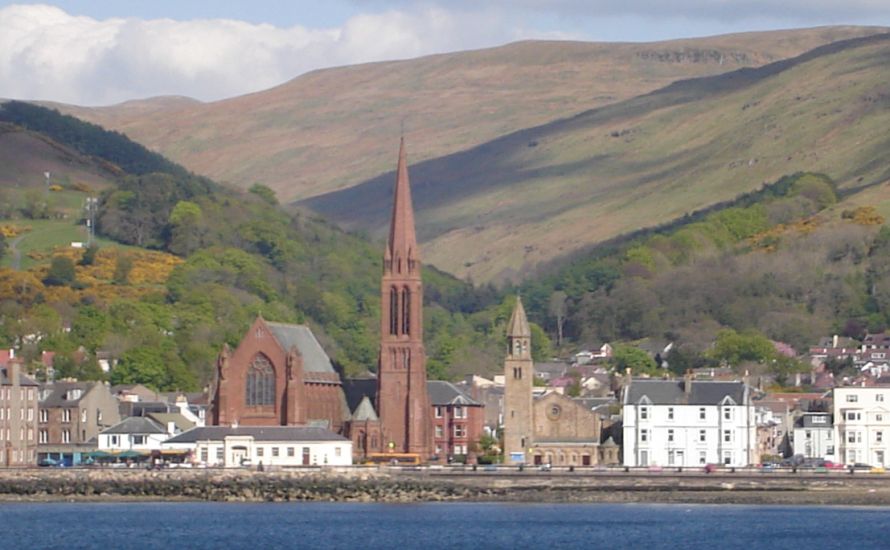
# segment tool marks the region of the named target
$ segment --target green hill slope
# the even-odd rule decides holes
[[[472,276],[476,281],[526,277],[542,265],[618,235],[671,220],[761,186],[788,173],[810,170],[826,173],[845,188],[877,184],[890,178],[890,163],[885,156],[890,144],[886,129],[890,124],[890,34],[825,45],[798,57],[759,68],[679,82],[652,93],[507,135],[469,150],[412,166],[413,193],[426,260],[458,276]],[[346,227],[379,233],[385,225],[385,210],[392,174],[386,174],[354,188],[307,200],[302,203]]]
[[[316,217],[286,212],[267,188],[255,188],[250,192],[230,189],[193,174],[115,133],[37,106],[6,104],[0,106],[0,120],[15,119],[27,127],[51,129],[56,141],[43,134],[9,126],[9,132],[30,139],[15,150],[22,159],[36,159],[43,165],[53,160],[52,152],[65,151],[73,171],[83,166],[105,166],[113,177],[100,191],[96,220],[100,238],[98,251],[69,246],[71,240],[83,240],[80,181],[56,189],[10,184],[0,187],[5,199],[0,215],[0,229],[13,228],[18,247],[28,244],[28,261],[0,269],[0,347],[17,347],[26,358],[39,357],[40,350],[58,351],[58,375],[93,378],[102,376],[78,349],[83,345],[88,359],[101,349],[120,361],[110,378],[113,383],[145,383],[165,389],[196,389],[212,380],[215,357],[224,342],[235,345],[258,313],[274,321],[309,323],[337,364],[349,375],[376,369],[382,246],[353,236]],[[453,377],[469,371],[482,372],[496,364],[506,314],[474,321],[473,316],[498,298],[491,289],[478,290],[432,268],[425,268],[428,366],[432,377]],[[15,181],[11,171],[21,169],[0,164],[0,181]],[[54,178],[68,181],[81,172],[66,172],[62,165]],[[49,207],[29,207],[31,195],[40,203],[50,200]],[[22,346],[24,336],[39,335]],[[91,151],[90,158],[77,150]]]
[[[433,158],[470,148],[505,134],[648,93],[680,79],[717,74],[792,57],[822,44],[883,31],[865,27],[829,27],[741,34],[643,44],[530,41],[489,49],[314,71],[270,90],[203,105],[180,98],[159,98],[96,109],[59,105],[59,109],[125,134],[196,172],[246,189],[256,182],[271,186],[285,202],[354,185],[391,169],[394,147],[401,132],[406,134],[416,161]]]

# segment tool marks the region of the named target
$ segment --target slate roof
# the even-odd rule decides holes
[[[352,420],[357,421],[378,421],[379,419],[373,406],[369,398],[366,395],[355,409],[352,415]]]
[[[348,441],[347,439],[326,429],[317,427],[268,426],[264,427],[256,426],[240,426],[236,427],[216,426],[207,426],[203,427],[196,427],[169,439],[164,443],[195,443],[199,441],[220,441],[229,436],[251,436],[256,441],[290,442],[311,441]]]
[[[645,396],[655,405],[667,405],[671,404],[682,405],[717,405],[728,395],[736,404],[743,404],[745,393],[745,384],[741,382],[703,381],[692,381],[691,393],[687,396],[684,390],[686,382],[682,380],[666,380],[636,379],[630,384],[625,403],[637,404]]]
[[[818,428],[829,429],[833,428],[832,414],[803,414],[795,422],[796,427],[809,428]],[[827,419],[823,422],[814,422],[814,417],[819,417]]]
[[[195,426],[195,423],[189,420],[180,413],[152,413],[148,416],[157,422],[161,425],[166,427],[168,422],[173,422],[176,429],[181,432],[187,431]]]
[[[377,379],[373,378],[345,378],[342,382],[342,387],[348,410],[352,414],[359,406],[366,396],[372,405],[376,402],[377,386]]]
[[[104,434],[167,434],[166,429],[155,421],[145,417],[128,417],[116,425],[102,432]]]
[[[48,396],[40,401],[40,407],[45,408],[51,408],[75,406],[89,393],[98,382],[57,382],[49,384],[40,384],[41,392],[48,391]],[[75,399],[68,399],[69,392],[73,390],[81,390],[81,395]]]
[[[25,374],[21,372],[19,374],[19,385],[24,386],[38,386],[38,383]],[[0,385],[11,385],[11,381],[7,370],[11,370],[11,367],[5,367],[0,369]]]
[[[601,406],[614,404],[618,403],[615,397],[584,397],[582,398],[575,398],[574,400],[582,405],[589,410],[593,410]]]
[[[303,359],[304,372],[327,373],[337,374],[328,356],[308,326],[292,324],[278,323],[266,321],[267,326],[275,338],[286,352],[296,345]]]
[[[477,405],[482,404],[473,399],[450,382],[437,380],[432,380],[427,382],[427,388],[430,399],[431,405],[449,405],[454,404]]]

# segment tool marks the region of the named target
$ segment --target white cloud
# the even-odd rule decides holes
[[[866,21],[872,16],[890,16],[890,3],[886,0],[486,0],[486,6],[517,10],[523,10],[556,16],[573,17],[609,17],[616,16],[661,17],[719,21],[742,19],[767,19],[832,24],[848,21]],[[357,5],[409,5],[416,0],[352,0]],[[479,4],[478,0],[424,0],[449,7],[469,7]]]
[[[500,11],[453,11],[429,5],[353,16],[338,28],[314,29],[298,26],[286,28],[221,19],[178,21],[167,19],[97,19],[73,16],[58,8],[45,5],[14,5],[0,9],[0,98],[45,99],[87,105],[98,105],[157,95],[185,95],[208,101],[264,89],[316,68],[388,59],[407,58],[432,53],[495,45],[537,34],[522,27],[518,21],[504,20]]]

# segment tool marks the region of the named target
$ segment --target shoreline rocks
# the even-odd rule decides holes
[[[166,470],[161,471],[94,469],[72,470],[9,470],[0,472],[0,501],[156,501],[273,502],[352,502],[407,503],[456,501],[478,502],[617,503],[641,502],[656,503],[827,505],[890,505],[890,479],[859,477],[841,478],[778,478],[766,479],[749,476],[738,476],[731,480],[718,477],[688,476],[598,476],[446,474],[432,475],[426,472],[357,469],[260,472],[241,470]]]

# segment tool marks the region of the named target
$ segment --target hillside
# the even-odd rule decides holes
[[[256,181],[273,188],[284,202],[309,197],[353,185],[391,169],[399,135],[404,129],[415,161],[438,157],[477,146],[504,134],[652,92],[680,79],[717,74],[791,57],[825,43],[881,31],[877,28],[851,27],[823,28],[741,34],[643,44],[559,42],[521,42],[497,48],[322,70],[307,74],[267,91],[203,105],[181,98],[160,98],[95,109],[58,105],[62,111],[119,131],[197,172],[246,189]]]
[[[0,140],[5,155],[47,167],[63,151],[68,165],[57,165],[48,190],[40,175],[35,184],[15,183],[20,164],[0,164],[0,187],[0,304],[0,348],[16,348],[27,359],[39,356],[41,350],[56,351],[58,377],[103,378],[91,359],[101,350],[120,362],[108,379],[113,383],[144,383],[163,389],[195,389],[212,381],[215,357],[223,343],[236,344],[258,313],[273,321],[308,323],[338,366],[351,375],[376,369],[379,323],[379,277],[382,257],[381,246],[351,235],[320,219],[283,209],[270,189],[259,186],[247,191],[231,189],[194,174],[114,132],[38,106],[17,102],[0,104],[0,120],[17,140]],[[429,375],[437,379],[497,368],[507,311],[483,312],[499,298],[491,288],[477,289],[425,266],[425,328]],[[70,243],[85,240],[84,198],[98,195],[96,246],[85,248]],[[113,177],[93,189],[80,177],[85,167],[103,167]],[[548,345],[542,335],[536,353]],[[8,123],[13,119],[29,130]]]
[[[829,44],[800,56],[758,68],[678,82],[651,93],[507,135],[463,152],[412,165],[413,192],[425,260],[447,271],[479,281],[524,278],[551,261],[628,232],[665,222],[758,187],[783,175],[808,170],[826,173],[844,189],[878,184],[890,178],[887,129],[890,124],[890,34]],[[303,201],[305,205],[346,227],[381,234],[392,174],[385,174],[353,188]]]

